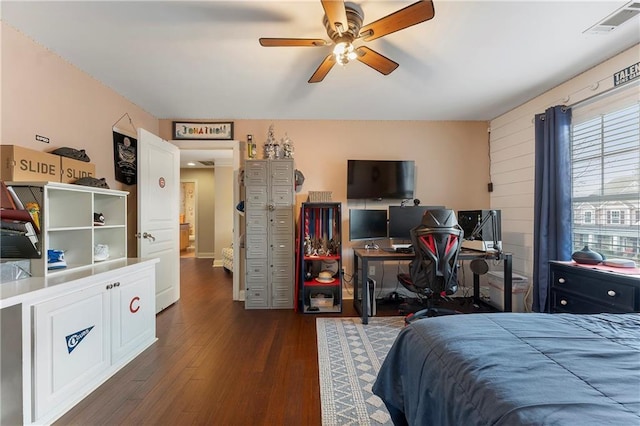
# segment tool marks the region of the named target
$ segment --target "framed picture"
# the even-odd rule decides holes
[[[188,122],[174,121],[172,128],[174,140],[233,140],[233,122]]]

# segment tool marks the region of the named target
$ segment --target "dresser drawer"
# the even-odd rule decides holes
[[[635,299],[635,288],[629,285],[612,281],[606,281],[596,278],[589,277],[578,274],[562,271],[554,270],[552,274],[552,290],[556,289],[564,291],[577,293],[587,297],[596,299],[602,303],[608,305],[615,305],[632,312],[636,304]]]
[[[614,312],[638,312],[640,305],[640,279],[634,276],[615,273],[557,262],[550,262],[549,286],[550,306],[552,312],[574,312],[579,313]]]
[[[633,312],[633,310],[620,305],[610,305],[596,301],[589,300],[581,297],[575,294],[568,293],[554,289],[551,293],[551,299],[552,313],[561,313],[563,312],[581,314],[612,313],[624,313]]]

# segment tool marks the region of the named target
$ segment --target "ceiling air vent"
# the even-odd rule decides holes
[[[214,166],[215,164],[216,163],[212,160],[207,160],[203,161],[199,161],[202,165],[207,166]]]
[[[633,1],[626,4],[590,28],[584,31],[584,33],[591,34],[607,34],[625,22],[640,14],[640,1]]]

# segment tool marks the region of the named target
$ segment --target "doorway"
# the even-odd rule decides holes
[[[182,168],[181,171],[180,198],[180,254],[181,258],[188,257],[196,257],[197,238],[198,234],[196,231],[197,227],[197,210],[198,200],[197,181],[182,180]]]
[[[218,170],[215,175],[220,174],[221,178],[216,178],[221,186],[231,194],[218,200],[217,195],[213,194],[216,198],[216,209],[220,209],[225,213],[216,215],[211,220],[215,221],[214,229],[223,229],[215,234],[215,252],[216,260],[222,261],[222,249],[230,245],[235,248],[240,247],[239,227],[240,223],[239,213],[235,208],[239,201],[239,182],[238,178],[240,165],[240,141],[234,140],[230,141],[172,140],[170,142],[178,147],[181,152],[181,156],[194,154],[196,150],[201,152],[204,158],[210,158],[215,157],[213,168]],[[233,262],[233,289],[233,300],[240,300],[240,289],[239,256],[234,255]],[[199,245],[197,234],[199,228],[203,228],[197,223],[207,219],[198,216],[196,208],[195,230],[196,234],[195,241],[196,255],[198,251]],[[201,188],[196,187],[196,193],[203,192]],[[200,194],[200,202],[207,194]],[[225,222],[227,215],[230,219]]]

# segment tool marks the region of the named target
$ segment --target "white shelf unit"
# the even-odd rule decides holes
[[[63,274],[69,271],[91,266],[95,264],[125,259],[127,254],[127,205],[126,198],[129,192],[70,184],[51,182],[7,182],[14,190],[23,203],[34,201],[40,205],[41,228],[39,237],[42,254],[41,259],[33,259],[31,263],[31,272],[33,276],[45,276]],[[63,250],[67,268],[47,270],[47,253],[49,249]],[[96,244],[107,244],[109,249],[109,259],[99,262],[94,260],[94,248]],[[105,225],[93,225],[93,213],[102,213],[105,218]]]

